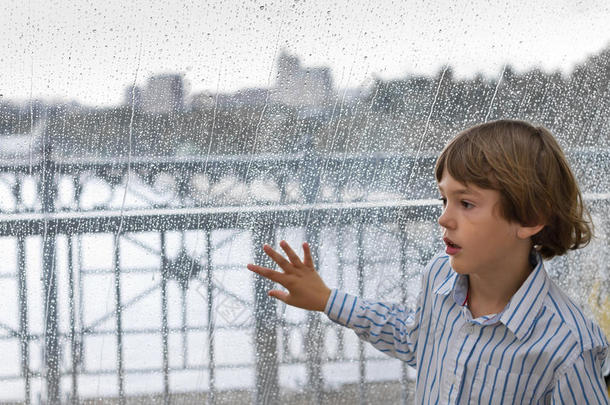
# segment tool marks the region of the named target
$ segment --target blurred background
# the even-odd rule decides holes
[[[607,234],[610,223],[610,5],[596,0],[491,3],[487,1],[376,3],[360,1],[211,2],[112,1],[8,1],[0,18],[0,353],[0,402],[25,404],[94,403],[412,403],[415,370],[374,350],[320,315],[291,308],[265,297],[270,285],[244,269],[247,262],[265,263],[260,246],[284,239],[295,245],[306,239],[313,245],[317,267],[328,284],[362,296],[413,304],[419,289],[419,275],[428,260],[441,248],[436,218],[440,211],[432,169],[438,152],[458,131],[477,123],[500,118],[524,119],[549,128],[567,153],[595,222],[596,239],[586,248],[549,262],[549,274],[610,334],[610,277]]]

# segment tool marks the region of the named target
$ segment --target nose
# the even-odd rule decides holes
[[[452,218],[451,213],[448,207],[444,207],[443,210],[442,214],[439,216],[438,221],[439,225],[446,229],[451,229],[455,228],[455,220]]]

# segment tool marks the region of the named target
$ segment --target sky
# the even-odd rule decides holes
[[[469,77],[479,72],[488,76],[499,75],[504,65],[509,63],[519,72],[536,66],[548,71],[570,72],[573,66],[610,45],[610,2],[603,0],[503,1],[360,1],[270,1],[98,0],[4,0],[0,22],[0,100],[26,100],[39,98],[63,102],[74,100],[88,105],[107,106],[122,103],[128,86],[144,83],[149,76],[161,73],[182,73],[187,83],[189,92],[232,92],[245,87],[273,87],[275,79],[275,64],[280,51],[285,50],[299,57],[304,66],[331,66],[335,88],[350,88],[367,85],[375,78],[390,79],[412,74],[436,74],[448,63],[457,77]]]

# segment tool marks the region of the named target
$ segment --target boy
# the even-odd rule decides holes
[[[324,311],[331,320],[354,330],[359,337],[372,343],[377,349],[406,362],[417,369],[416,403],[608,403],[602,371],[608,344],[600,328],[585,317],[581,311],[547,276],[542,261],[586,245],[592,236],[589,217],[574,177],[557,142],[547,130],[522,121],[502,120],[478,125],[459,133],[444,149],[436,163],[435,174],[444,210],[439,218],[446,250],[432,259],[422,277],[422,289],[414,310],[392,303],[368,301],[327,287],[314,269],[309,246],[303,243],[304,261],[300,259],[284,240],[280,244],[289,260],[265,244],[264,251],[282,268],[283,273],[249,263],[248,269],[285,287],[288,291],[271,290],[268,294],[290,305],[312,310]]]

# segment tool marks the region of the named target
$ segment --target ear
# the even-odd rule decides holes
[[[522,239],[526,239],[530,238],[535,235],[543,229],[545,225],[543,224],[536,224],[538,225],[528,226],[519,226],[517,233],[518,238]]]

